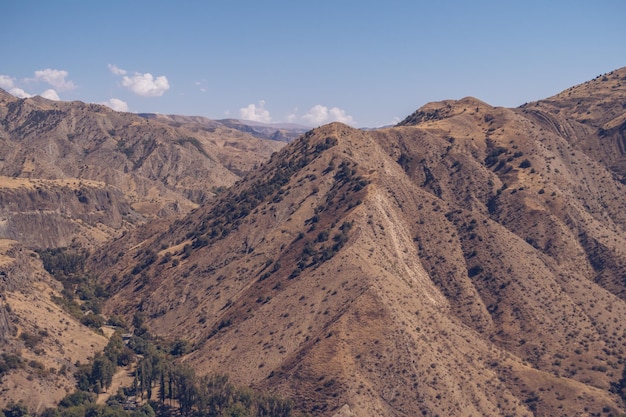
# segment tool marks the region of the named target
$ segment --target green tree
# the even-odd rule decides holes
[[[74,374],[76,381],[76,387],[81,391],[89,391],[91,387],[92,382],[91,381],[91,375],[92,367],[88,364],[83,364],[77,363],[77,369]]]
[[[93,384],[99,383],[102,388],[107,389],[111,386],[112,381],[116,368],[116,366],[107,356],[99,354],[95,358],[92,366],[91,377]]]
[[[194,369],[186,363],[175,369],[173,373],[173,379],[175,387],[175,397],[179,403],[179,408],[182,415],[188,416],[196,402],[197,396],[197,381]]]
[[[110,339],[107,345],[104,350],[104,354],[115,364],[118,366],[126,366],[132,361],[134,356],[134,352],[124,344],[124,342],[121,336],[118,332],[115,332]]]
[[[24,403],[20,401],[16,403],[12,401],[7,404],[7,405],[3,412],[6,417],[24,417],[29,416],[28,411]]]
[[[150,405],[149,403],[145,403],[142,407],[134,411],[131,415],[131,417],[155,417],[156,415],[155,411],[154,410]]]
[[[211,417],[221,416],[224,410],[233,404],[235,390],[233,385],[228,380],[228,376],[223,374],[219,374],[202,377],[198,385],[198,408],[201,414],[206,414]]]
[[[138,336],[140,336],[144,335],[148,332],[147,328],[145,324],[145,316],[144,314],[140,312],[136,312],[133,317],[132,324],[134,328],[134,334]]]
[[[78,390],[73,393],[69,394],[65,397],[59,402],[59,406],[65,408],[96,402],[96,398],[95,394],[80,390]]]
[[[257,411],[257,417],[292,417],[292,412],[293,406],[291,401],[282,399],[272,396],[266,396],[259,399]]]

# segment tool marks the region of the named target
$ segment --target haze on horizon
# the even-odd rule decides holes
[[[579,1],[529,2],[512,4],[493,1],[435,3],[392,0],[382,4],[354,1],[305,3],[284,1],[148,2],[39,2],[28,0],[3,5],[4,21],[0,32],[7,41],[0,44],[0,87],[19,97],[38,95],[55,100],[76,100],[104,104],[123,111],[206,116],[215,119],[231,117],[262,122],[288,122],[314,126],[337,120],[358,127],[373,127],[395,123],[428,101],[474,96],[493,105],[511,107],[557,93],[563,89],[625,65],[626,33],[622,20],[626,12],[626,2],[605,0],[592,3]]]

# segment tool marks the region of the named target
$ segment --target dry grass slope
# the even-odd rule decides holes
[[[237,382],[249,383],[297,398],[301,408],[315,415],[400,416],[431,415],[536,415],[551,416],[616,415],[625,411],[617,390],[623,381],[626,299],[623,278],[626,253],[625,189],[616,165],[594,147],[602,131],[589,127],[615,120],[615,105],[623,103],[626,96],[620,83],[626,71],[620,70],[583,88],[607,92],[604,106],[594,106],[595,94],[578,96],[591,110],[583,124],[559,97],[513,109],[495,108],[472,98],[428,104],[395,128],[364,132],[336,123],[316,129],[293,143],[211,205],[202,208],[153,237],[118,242],[113,252],[132,244],[136,249],[117,260],[104,250],[95,264],[109,269],[102,277],[115,293],[109,310],[129,315],[142,310],[157,335],[190,339],[198,349],[186,357],[200,372],[227,371]],[[152,252],[159,256],[134,275],[131,270]]]

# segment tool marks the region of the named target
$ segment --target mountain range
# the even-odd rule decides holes
[[[566,416],[625,414],[626,258],[626,71],[623,67],[546,99],[513,108],[494,107],[472,97],[426,104],[396,126],[366,131],[335,123],[310,130],[288,144],[259,138],[222,123],[173,116],[143,117],[112,112],[100,106],[1,96],[3,173],[6,184],[2,189],[5,228],[6,250],[0,268],[5,278],[0,335],[5,341],[5,354],[21,347],[26,358],[46,358],[45,368],[72,366],[71,354],[52,354],[70,345],[81,325],[47,300],[59,287],[41,267],[40,256],[31,250],[81,243],[91,251],[84,268],[109,294],[102,313],[130,321],[140,313],[151,333],[164,340],[185,340],[194,348],[179,359],[200,373],[227,372],[233,381],[293,398],[298,409],[319,416]],[[60,317],[67,329],[57,327],[41,343],[47,352],[36,355],[18,335],[50,326]],[[23,303],[38,287],[37,302],[55,312],[54,320],[27,314]],[[76,228],[37,236],[31,218],[49,213],[56,212],[36,230],[69,222]],[[3,377],[11,381],[1,398],[16,398],[25,369]],[[92,354],[107,341],[95,333],[82,354]],[[43,205],[56,197],[55,209]],[[38,378],[41,388],[51,382]]]

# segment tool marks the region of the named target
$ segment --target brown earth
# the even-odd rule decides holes
[[[626,385],[624,370],[626,294],[626,164],[626,69],[620,69],[541,101],[514,109],[496,108],[473,98],[427,104],[395,127],[366,132],[335,123],[311,131],[254,169],[271,152],[261,151],[256,162],[243,156],[256,149],[253,141],[232,141],[207,130],[176,127],[82,103],[54,103],[40,98],[19,100],[1,94],[0,173],[6,177],[0,182],[5,199],[0,228],[23,233],[43,247],[59,243],[42,243],[26,225],[9,227],[12,215],[34,211],[51,199],[59,206],[40,209],[52,215],[49,226],[61,225],[57,236],[100,236],[102,242],[125,232],[124,236],[99,248],[89,266],[112,293],[107,311],[132,317],[138,311],[145,314],[150,331],[167,339],[184,338],[198,349],[181,359],[193,364],[198,373],[227,372],[234,382],[251,385],[295,398],[299,409],[321,416],[512,415],[564,416],[615,415],[626,412],[622,390]],[[61,397],[73,381],[59,377],[60,366],[91,355],[107,342],[70,319],[49,299],[59,285],[43,272],[38,257],[15,241],[2,241],[0,337],[4,351],[21,351],[29,365],[3,378],[0,400],[44,398],[34,409]],[[19,334],[43,330],[48,331],[36,347],[27,349]],[[116,206],[97,214],[106,195]],[[65,216],[80,225],[71,230],[60,220]],[[242,182],[234,182],[244,171],[251,171]],[[212,198],[220,185],[231,187]],[[172,222],[169,215],[190,214]],[[17,200],[24,209],[10,211]],[[145,263],[152,253],[158,254],[156,261]],[[135,226],[160,214],[141,228]],[[46,147],[35,140],[46,136]],[[44,387],[54,393],[43,398]]]
[[[152,236],[130,234],[95,254],[92,266],[114,294],[107,309],[130,316],[139,310],[145,314],[151,331],[166,338],[183,338],[194,342],[198,349],[184,358],[201,373],[228,372],[233,380],[295,397],[300,408],[315,415],[398,416],[434,415],[555,416],[616,415],[626,410],[618,391],[623,381],[625,342],[626,191],[622,169],[624,104],[626,100],[626,69],[620,69],[551,98],[515,109],[495,108],[473,98],[427,104],[396,127],[365,132],[339,124],[326,125],[301,137],[214,201]],[[130,271],[152,251],[161,257],[133,275]]]
[[[176,127],[128,113],[115,112],[104,106],[79,102],[56,102],[40,98],[18,99],[0,89],[0,221],[8,223],[1,237],[20,240],[32,247],[59,247],[76,238],[84,245],[93,246],[115,237],[153,217],[181,216],[210,199],[220,190],[230,186],[244,174],[264,161],[285,143],[257,138],[238,130],[221,127],[208,131],[187,129],[181,122]],[[38,236],[29,238],[35,225],[46,238],[38,244]],[[24,185],[17,188],[10,178]]]
[[[81,246],[90,250],[152,220],[143,230],[149,231],[188,213],[234,183],[246,172],[256,167],[285,143],[260,139],[237,130],[223,127],[209,131],[188,129],[180,124],[176,127],[128,113],[115,112],[103,106],[78,102],[55,102],[38,97],[20,100],[0,89],[0,353],[17,357],[21,362],[20,367],[1,377],[0,407],[10,401],[24,400],[32,411],[39,412],[57,402],[73,389],[75,382],[72,376],[77,361],[85,362],[105,345],[106,339],[83,326],[51,300],[53,296],[59,297],[62,286],[45,271],[35,249]]]
[[[85,363],[106,345],[106,338],[95,333],[83,325],[52,301],[53,296],[60,297],[61,286],[45,272],[37,255],[14,241],[0,240],[0,350],[5,354],[18,355],[23,365],[3,375],[0,393],[0,408],[9,402],[23,401],[33,412],[41,412],[46,408],[54,405],[73,389],[75,382],[72,375],[77,362]]]

